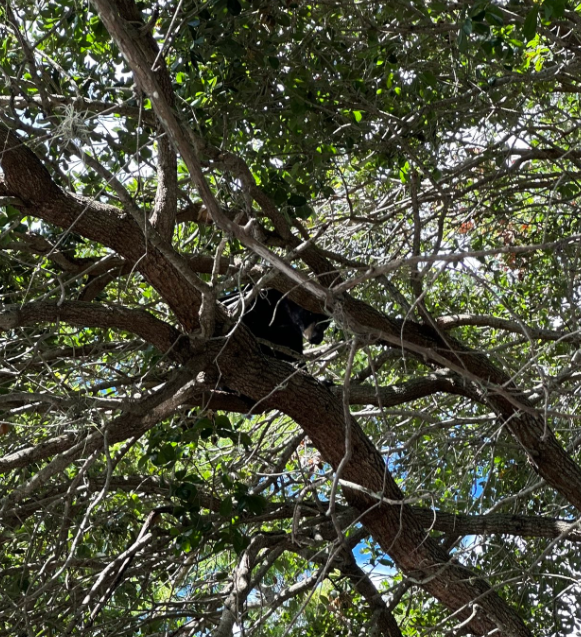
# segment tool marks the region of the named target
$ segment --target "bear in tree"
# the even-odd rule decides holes
[[[258,339],[265,340],[288,349],[299,354],[303,354],[303,337],[307,339],[309,343],[317,345],[322,342],[325,331],[329,325],[331,319],[323,314],[317,314],[303,308],[277,290],[273,289],[266,289],[260,291],[249,307],[245,308],[242,321]],[[284,361],[295,362],[296,358],[282,351],[261,344],[261,349],[263,353]],[[229,306],[230,298],[225,301]]]

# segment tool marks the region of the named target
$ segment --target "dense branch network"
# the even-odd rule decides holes
[[[423,40],[438,37],[449,47],[459,13],[435,22],[424,13],[390,21],[382,12],[346,3],[359,17],[345,22],[342,11],[309,18],[299,6],[291,20],[303,46],[272,44],[288,15],[274,6],[245,11],[237,0],[228,3],[224,32],[209,32],[209,11],[186,7],[164,17],[129,0],[93,0],[89,17],[96,60],[101,46],[135,85],[123,94],[89,76],[95,87],[82,96],[73,78],[83,66],[42,47],[76,15],[73,8],[40,36],[22,27],[33,18],[5,3],[4,29],[22,50],[26,80],[18,69],[8,79],[0,132],[2,267],[0,432],[7,443],[0,467],[8,482],[0,508],[0,541],[9,548],[10,607],[0,613],[0,626],[41,626],[44,600],[59,599],[50,621],[61,634],[87,634],[110,621],[119,633],[232,635],[247,622],[249,634],[272,630],[283,616],[289,631],[316,623],[311,604],[329,586],[329,634],[356,620],[373,634],[397,637],[417,628],[401,611],[400,602],[416,594],[433,630],[520,636],[533,634],[528,616],[503,592],[526,582],[546,564],[565,561],[581,538],[576,517],[581,507],[581,469],[574,456],[580,442],[574,418],[580,365],[574,353],[580,342],[577,306],[579,229],[574,217],[543,216],[547,203],[567,209],[575,203],[579,155],[560,128],[518,102],[505,105],[495,92],[523,91],[526,71],[489,77],[485,86],[456,71],[467,90],[448,90],[452,82]],[[223,300],[238,291],[251,302],[264,289],[276,290],[305,310],[331,316],[334,327],[322,346],[311,348],[293,364],[275,354]],[[564,59],[537,69],[533,81],[556,87],[546,113],[567,109],[560,99],[576,84],[578,46],[533,9],[539,32]],[[508,20],[530,32],[532,19],[489,7],[461,18],[489,29]],[[333,76],[329,89],[301,88],[314,74],[287,78],[305,50],[313,64],[333,63],[316,77]],[[319,147],[306,129],[287,148],[281,140],[310,114],[325,128]],[[408,72],[395,43],[413,37],[426,56]],[[403,76],[390,109],[380,100],[397,75],[392,57],[400,59]],[[421,81],[420,99],[434,102],[408,109],[400,102]],[[361,64],[357,33],[365,36],[378,56]],[[253,29],[235,29],[241,19],[255,20],[260,39],[240,45]],[[368,567],[384,564],[390,586],[382,589]],[[539,549],[524,568],[515,557],[526,543]],[[214,62],[221,55],[222,81],[202,79]],[[190,58],[193,92],[185,92],[182,59]],[[332,178],[308,207],[307,188]],[[305,185],[299,157],[308,158],[313,183]],[[366,91],[379,67],[385,67],[378,89]],[[560,286],[558,300],[544,308],[542,298]],[[290,115],[278,129],[274,114],[288,107]],[[30,543],[29,557],[18,565],[23,539]],[[525,287],[529,267],[543,282]],[[264,82],[260,91],[244,92],[249,80]],[[316,54],[314,32],[330,49]],[[285,194],[278,170],[297,190]],[[245,63],[230,63],[245,50]],[[499,212],[512,204],[512,217]]]

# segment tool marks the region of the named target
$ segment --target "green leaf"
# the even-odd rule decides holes
[[[278,23],[282,26],[287,27],[291,26],[292,23],[291,18],[287,13],[281,12],[282,13],[278,14],[277,19]]]
[[[228,11],[231,15],[236,16],[240,15],[242,8],[241,3],[237,0],[227,0],[226,6]]]
[[[459,50],[462,52],[466,52],[468,48],[469,42],[468,38],[465,32],[461,29],[459,32],[457,41]]]
[[[229,495],[228,497],[224,498],[220,504],[219,512],[222,517],[229,518],[232,512],[233,508],[233,503],[232,499]]]
[[[240,498],[239,503],[241,509],[247,510],[251,513],[256,514],[261,514],[266,508],[267,502],[265,498],[259,495],[245,495]]]
[[[220,414],[216,416],[214,421],[217,428],[228,430],[232,430],[232,425],[230,419],[224,414]]]
[[[234,550],[239,554],[248,546],[249,540],[236,529],[232,533],[232,537],[231,537]]]
[[[557,19],[561,19],[564,15],[567,4],[567,0],[545,0],[542,5],[545,17],[548,20],[552,18]]]
[[[315,213],[314,209],[308,205],[305,205],[295,208],[295,216],[305,220],[313,216]]]
[[[248,448],[250,447],[252,443],[252,439],[250,435],[245,432],[241,432],[237,434],[237,438],[240,443],[245,447]]]
[[[305,196],[297,194],[298,193],[294,193],[289,196],[287,202],[289,205],[294,207],[298,207],[302,206],[306,204],[308,200]]]
[[[185,502],[191,505],[194,504],[199,504],[199,499],[197,486],[189,482],[184,482],[178,486],[175,490],[176,497]]]
[[[528,14],[525,19],[523,26],[523,33],[525,41],[531,41],[535,36],[537,28],[539,11],[538,7],[534,7]]]
[[[500,8],[493,5],[489,5],[486,10],[486,20],[490,25],[497,26],[504,26],[504,16]]]

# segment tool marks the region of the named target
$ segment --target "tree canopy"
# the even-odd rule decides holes
[[[285,636],[493,635],[515,637],[577,634],[581,529],[580,399],[581,149],[580,109],[581,7],[562,0],[355,2],[305,2],[301,0],[90,0],[4,0],[0,5],[0,289],[0,470],[3,488],[0,510],[0,635]],[[277,290],[306,310],[332,318],[324,340],[291,363],[272,355],[241,320],[241,309],[268,288]]]

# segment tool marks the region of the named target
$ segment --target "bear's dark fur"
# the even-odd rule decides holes
[[[326,315],[314,313],[303,308],[277,290],[273,289],[261,290],[245,311],[242,317],[242,321],[258,339],[265,340],[293,351],[299,354],[303,354],[303,336],[312,344],[321,344],[325,331],[329,325],[330,319]],[[293,362],[297,359],[282,351],[261,344],[261,350],[266,354],[282,360]]]

